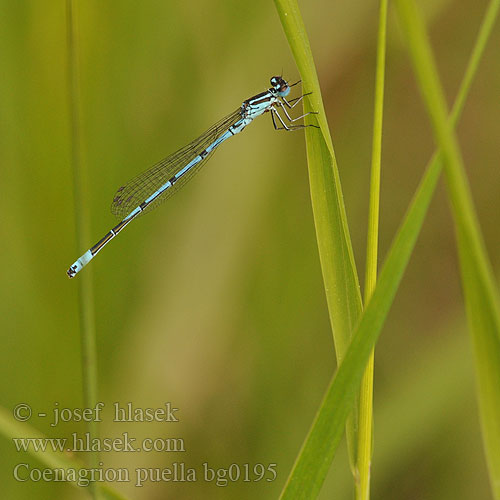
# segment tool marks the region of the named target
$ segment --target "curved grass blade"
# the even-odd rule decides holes
[[[276,8],[302,78],[305,93],[312,92],[304,101],[304,111],[317,111],[318,115],[309,115],[305,121],[320,126],[320,131],[311,127],[305,129],[311,199],[320,260],[331,325],[334,339],[337,362],[341,363],[350,340],[351,333],[362,311],[362,302],[357,271],[348,227],[339,174],[332,141],[321,96],[321,92],[312,54],[305,28],[296,0],[275,0]],[[347,426],[348,445],[351,467],[354,471],[356,446],[357,410],[354,410]]]
[[[340,440],[346,418],[349,413],[371,349],[375,344],[409,260],[437,183],[443,164],[439,154],[434,154],[392,245],[373,294],[363,313],[344,361],[329,386],[312,426],[299,454],[280,498],[289,499],[308,499],[317,497]],[[454,127],[457,123],[480,60],[498,13],[500,0],[492,0],[489,5],[468,64],[450,119]]]
[[[474,207],[458,143],[452,129],[448,124],[446,118],[446,103],[423,20],[414,0],[396,0],[398,14],[403,25],[419,86],[429,113],[436,140],[442,150],[448,189],[457,236],[457,242],[468,321],[475,349],[476,370],[478,383],[478,395],[484,445],[492,489],[495,498],[500,499],[500,304],[500,299],[494,275],[489,261]]]
[[[440,173],[440,165],[437,160],[426,173],[390,251],[373,294],[361,317],[343,361],[331,382],[314,422],[295,463],[281,497],[285,499],[312,499],[318,495],[342,435],[344,424],[352,408],[367,361],[379,335],[412,252]]]

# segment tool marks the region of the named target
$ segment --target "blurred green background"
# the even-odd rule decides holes
[[[183,437],[186,453],[103,453],[104,467],[163,468],[177,461],[200,470],[203,461],[214,467],[277,463],[275,482],[237,482],[221,488],[200,479],[194,483],[114,484],[131,499],[232,499],[277,498],[336,365],[310,206],[303,134],[275,133],[267,116],[224,145],[197,178],[161,208],[131,225],[85,271],[94,275],[100,401],[130,403],[138,407],[160,407],[169,400],[178,409],[179,424],[113,423],[109,411],[101,427],[101,436]],[[91,239],[84,248],[76,249],[70,148],[65,1],[0,1],[0,53],[1,297],[1,404],[8,409],[23,401],[36,412],[83,405],[76,281],[66,279],[66,268],[116,223],[108,208],[117,186],[188,142],[249,97],[267,88],[271,75],[282,74],[292,82],[299,78],[272,2],[260,0],[249,2],[94,1],[77,2],[83,157],[88,174]],[[372,499],[490,499],[475,398],[471,348],[465,324],[453,230],[445,189],[440,186],[376,351],[375,410],[375,443]],[[378,2],[300,2],[318,70],[340,170],[351,233],[361,281],[364,269]],[[384,256],[435,145],[393,13],[390,13],[383,152],[380,252]],[[497,25],[468,100],[458,134],[483,232],[497,277],[500,273],[500,98],[500,29]],[[483,1],[419,1],[426,15],[449,104],[455,95],[487,3]],[[41,465],[1,436],[1,498],[9,499],[87,498],[87,494],[63,483],[15,482],[11,470],[19,462]],[[353,492],[345,448],[341,445],[320,498],[349,499]],[[48,419],[34,418],[30,424],[51,437],[67,437],[86,428],[71,421],[52,428]]]

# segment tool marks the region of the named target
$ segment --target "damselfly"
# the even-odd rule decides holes
[[[80,257],[67,271],[67,275],[72,278],[95,257],[97,253],[136,217],[154,208],[164,201],[186,183],[202,166],[221,143],[240,132],[257,117],[270,111],[274,129],[290,131],[316,125],[293,124],[298,120],[314,112],[309,112],[295,118],[291,117],[287,110],[295,107],[308,93],[294,99],[286,100],[292,86],[297,85],[300,81],[290,85],[280,75],[270,78],[271,88],[244,101],[239,109],[222,119],[203,134],[188,145],[167,157],[123,186],[119,188],[112,202],[111,211],[122,220],[97,243]],[[278,108],[283,112],[284,117],[279,113]]]

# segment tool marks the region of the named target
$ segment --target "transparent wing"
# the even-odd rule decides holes
[[[151,195],[224,133],[241,117],[241,108],[239,108],[215,124],[202,135],[184,147],[165,158],[118,189],[111,205],[111,212],[119,218],[125,217]],[[167,189],[142,212],[145,213],[155,208],[176,192],[194,176],[212,155],[213,151],[185,174],[171,187]]]

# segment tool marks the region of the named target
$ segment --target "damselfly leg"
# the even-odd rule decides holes
[[[310,124],[302,124],[294,125],[293,123],[311,114],[318,114],[317,112],[311,111],[294,118],[290,116],[285,106],[292,110],[298,103],[302,101],[305,96],[312,94],[312,92],[303,94],[302,96],[287,101],[283,96],[276,104],[278,106],[282,109],[286,117],[288,125],[274,106],[271,109],[271,113],[273,125],[276,130],[285,130],[290,131],[302,129],[308,127],[320,128],[316,125]],[[282,126],[278,126],[275,119],[276,118],[278,119]],[[299,81],[292,85],[291,86],[295,85],[301,81]]]
[[[288,100],[286,98],[282,98],[283,102],[291,109],[295,107],[298,103],[302,101],[304,97],[312,94],[312,92],[308,92],[296,98]]]

